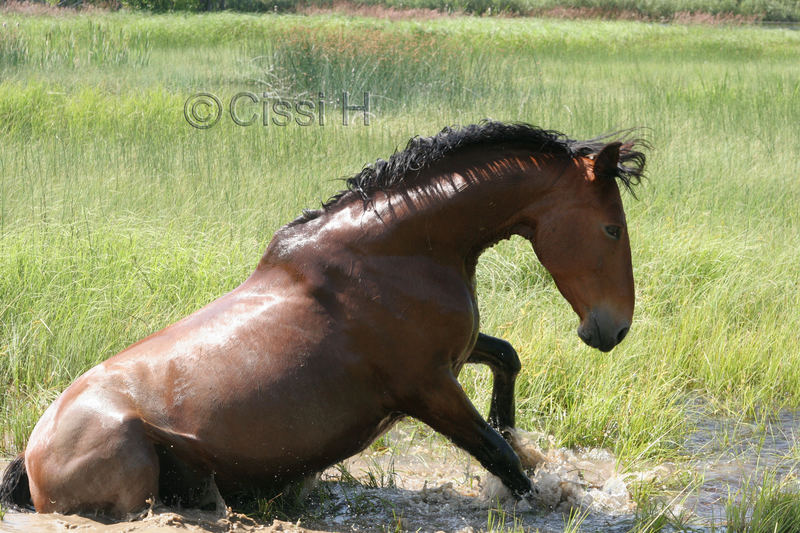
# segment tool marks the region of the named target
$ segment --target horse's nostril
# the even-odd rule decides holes
[[[628,332],[630,328],[626,326],[627,327],[624,327],[618,332],[617,337],[617,344],[618,344],[624,339]]]

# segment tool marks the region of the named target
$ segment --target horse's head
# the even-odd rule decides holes
[[[608,352],[625,337],[631,325],[635,298],[629,239],[617,178],[638,177],[645,159],[641,153],[627,150],[630,146],[615,142],[605,145],[596,153],[576,157],[553,186],[547,197],[544,207],[539,203],[532,225],[531,239],[538,258],[551,274],[558,288],[571,305],[580,318],[578,334],[585,344]],[[640,167],[635,169],[620,164],[620,151],[622,147],[624,160],[635,159]]]

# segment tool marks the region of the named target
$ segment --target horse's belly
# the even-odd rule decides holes
[[[240,441],[243,445],[220,451],[220,455],[214,459],[214,472],[222,485],[237,485],[268,486],[303,477],[318,472],[363,450],[378,436],[399,418],[391,415],[379,420],[353,420],[346,426],[331,423],[325,426],[293,428],[277,426],[262,429],[270,435],[266,438],[258,431]],[[256,443],[261,445],[255,449],[250,445]]]
[[[142,387],[139,402],[143,417],[150,423],[154,440],[169,447],[187,462],[204,464],[219,475],[256,480],[298,477],[322,469],[363,449],[380,433],[389,412],[382,403],[381,386],[359,365],[349,365],[334,353],[320,358],[298,356],[294,360],[270,363],[268,357],[257,365],[247,366],[230,352],[225,360],[209,358],[204,373],[171,380],[178,388]],[[163,370],[162,377],[171,372]]]

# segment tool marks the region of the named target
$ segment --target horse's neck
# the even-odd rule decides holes
[[[337,248],[346,248],[354,253],[365,255],[428,256],[439,262],[452,263],[454,267],[463,268],[467,276],[473,276],[478,257],[484,249],[511,235],[515,215],[525,208],[529,208],[552,182],[552,176],[562,170],[563,163],[534,158],[527,154],[507,152],[491,159],[482,154],[461,158],[458,165],[430,169],[412,184],[393,190],[373,193],[369,203],[357,198],[344,201],[319,217],[304,223],[291,225],[281,229],[270,244],[259,267],[265,267],[276,262],[292,261],[301,256],[320,254],[335,260],[331,255]]]
[[[401,244],[413,253],[422,253],[462,264],[470,277],[474,272],[478,256],[488,247],[512,234],[514,217],[523,209],[535,206],[536,201],[553,182],[552,176],[563,171],[564,163],[552,160],[535,159],[529,155],[510,152],[491,158],[465,158],[459,166],[452,165],[447,170],[433,169],[428,176],[421,176],[416,185],[398,191],[376,194],[363,216],[374,218],[374,224],[362,224],[362,229],[368,231],[368,227],[379,230],[374,236],[376,240],[385,239],[388,243]]]

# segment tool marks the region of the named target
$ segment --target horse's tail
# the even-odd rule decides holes
[[[19,454],[7,467],[0,483],[0,503],[7,505],[12,505],[17,507],[30,508],[33,506],[30,493],[28,477],[25,465],[24,454]]]

